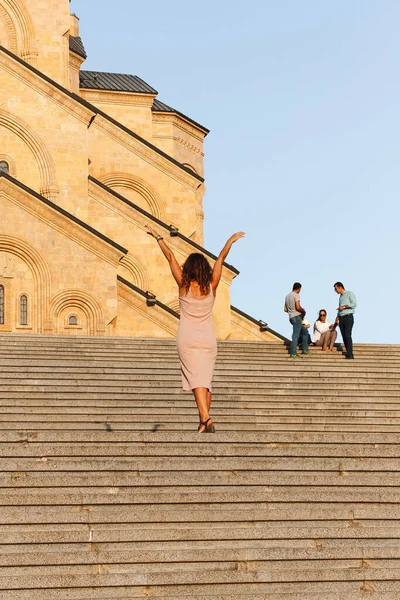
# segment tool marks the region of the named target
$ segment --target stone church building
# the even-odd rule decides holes
[[[203,143],[208,131],[203,125],[159,100],[155,89],[137,76],[84,70],[85,50],[79,34],[78,18],[70,13],[69,0],[0,0],[0,332],[157,337],[172,337],[176,335],[179,320],[176,285],[158,246],[146,233],[145,224],[149,223],[165,237],[181,262],[192,252],[201,251],[213,262],[215,257],[203,247],[203,217],[202,201],[204,192]],[[214,310],[214,326],[218,339],[274,341],[282,337],[230,304],[230,285],[239,272],[231,265],[225,264]]]

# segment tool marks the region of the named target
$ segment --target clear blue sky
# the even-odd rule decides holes
[[[400,2],[396,0],[338,0],[326,3],[320,0],[249,0],[245,2],[205,0],[201,3],[118,0],[72,0],[71,9],[80,17],[81,33],[89,57],[82,68],[136,74],[158,90],[159,98],[212,130],[206,140],[205,246],[217,254],[228,236],[236,230],[245,230],[247,235],[234,246],[228,260],[241,271],[232,286],[232,304],[288,336],[292,330],[283,311],[284,297],[296,280],[303,284],[301,299],[311,322],[322,307],[328,310],[328,319],[334,319],[338,296],[333,292],[333,282],[340,280],[357,295],[358,305],[353,339],[357,342],[400,343],[400,329],[397,306],[400,296],[398,267],[399,249],[400,35]]]

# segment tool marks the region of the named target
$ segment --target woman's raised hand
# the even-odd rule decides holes
[[[151,235],[152,237],[157,238],[159,234],[153,229],[148,225],[146,223],[145,227],[147,231],[147,234]]]
[[[234,234],[229,238],[228,242],[232,243],[232,244],[241,238],[242,238],[245,236],[245,232],[238,232]]]

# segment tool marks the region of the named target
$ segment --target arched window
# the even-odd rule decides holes
[[[2,160],[1,162],[0,160],[0,173],[4,173],[9,174],[9,165],[6,161]]]
[[[76,315],[71,315],[69,318],[69,325],[75,326],[78,325],[78,320]]]
[[[22,295],[20,298],[20,325],[28,325],[28,300],[26,295]]]
[[[5,322],[5,293],[4,286],[0,284],[0,324],[4,324]]]

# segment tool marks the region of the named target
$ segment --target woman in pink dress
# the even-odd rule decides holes
[[[212,394],[212,380],[215,361],[217,354],[217,345],[212,323],[212,314],[216,293],[221,277],[223,264],[231,248],[233,243],[244,236],[244,232],[238,232],[230,237],[221,251],[212,269],[208,261],[203,254],[195,253],[189,255],[182,268],[178,263],[172,251],[158,233],[147,225],[148,233],[155,238],[168,262],[173,276],[179,288],[180,320],[177,343],[182,375],[182,384],[183,390],[193,392],[199,413],[200,424],[198,429],[199,433],[215,433],[215,428],[210,415],[210,409]]]

